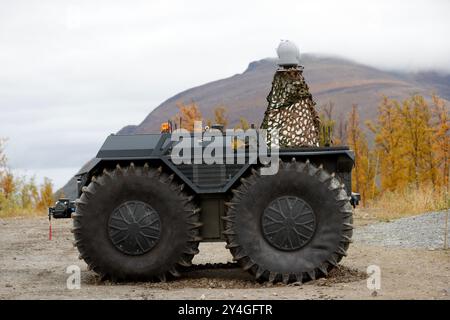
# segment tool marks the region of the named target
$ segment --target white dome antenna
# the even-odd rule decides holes
[[[278,60],[278,65],[282,67],[294,67],[299,65],[300,63],[300,53],[298,48],[292,41],[286,40],[282,40],[279,45],[276,51],[279,59]]]

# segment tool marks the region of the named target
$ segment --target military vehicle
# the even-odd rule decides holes
[[[352,211],[360,196],[351,192],[351,174],[354,163],[354,154],[347,146],[319,146],[317,138],[318,130],[296,130],[294,145],[288,141],[292,132],[282,128],[277,162],[279,166],[276,174],[261,174],[268,163],[262,160],[207,164],[203,162],[177,163],[172,156],[177,142],[172,139],[171,126],[163,125],[162,133],[133,135],[109,135],[91,165],[77,175],[78,195],[75,203],[63,198],[55,208],[50,208],[49,214],[55,218],[73,217],[74,244],[89,267],[101,276],[115,281],[160,280],[177,277],[189,266],[201,242],[225,241],[236,263],[260,281],[302,282],[326,275],[346,254],[352,235]],[[301,76],[296,48],[286,42],[279,47],[281,77],[288,82],[280,87],[276,76],[270,97],[275,97],[275,83],[278,90],[287,90],[281,95],[286,98],[292,90],[299,97],[307,100],[288,98],[290,107],[307,108],[310,122],[301,119],[301,123],[309,126],[317,124],[311,96]],[[272,113],[283,108],[277,103],[276,108],[266,111],[265,128],[274,133],[270,117],[280,118]],[[239,152],[239,147],[231,146],[223,132],[225,147],[233,149],[232,158]],[[197,141],[201,151],[208,149],[208,141],[202,137]],[[246,160],[249,154],[247,139],[242,145]],[[297,139],[306,131],[308,139]],[[296,117],[289,125],[295,126]]]

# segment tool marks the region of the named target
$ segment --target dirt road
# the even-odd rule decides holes
[[[52,241],[48,241],[48,224],[45,218],[0,219],[0,299],[450,299],[450,252],[441,250],[412,249],[402,248],[386,248],[355,243],[350,247],[347,258],[343,259],[341,268],[335,271],[326,279],[321,279],[298,286],[278,284],[272,285],[255,283],[249,275],[238,268],[193,270],[187,273],[179,280],[163,283],[136,283],[114,284],[100,281],[92,271],[88,271],[85,263],[78,259],[78,252],[72,245],[71,220],[54,221],[53,226],[54,232]],[[195,257],[194,263],[201,264],[208,262],[218,263],[232,260],[223,243],[207,243],[200,246],[200,254]],[[378,265],[381,269],[381,289],[375,297],[366,285],[366,268],[370,265]],[[81,268],[81,289],[67,290],[66,282],[68,275],[65,268],[74,264]]]

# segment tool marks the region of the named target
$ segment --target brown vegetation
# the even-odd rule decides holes
[[[361,193],[363,206],[376,209],[377,215],[382,218],[442,209],[450,207],[450,187],[449,183],[450,153],[450,118],[448,109],[443,100],[434,95],[430,103],[420,95],[414,95],[409,98],[399,101],[384,97],[379,106],[377,120],[365,123],[374,135],[374,142],[371,148],[359,120],[358,107],[354,105],[345,123],[347,144],[355,151],[356,160],[352,179],[354,189]]]
[[[214,119],[204,119],[200,110],[197,104],[193,100],[191,103],[187,104],[181,102],[177,103],[179,111],[173,118],[176,128],[182,128],[192,132],[194,131],[194,121],[205,121],[201,124],[210,127],[215,124],[221,125],[226,129],[229,123],[228,114],[228,110],[225,106],[221,105],[217,106],[213,109],[214,115]],[[237,128],[248,129],[249,127],[248,121],[243,117],[241,117],[238,125],[234,126]]]
[[[24,177],[16,177],[7,166],[7,160],[3,148],[5,140],[1,138],[0,143],[0,217],[17,216],[26,216],[44,214],[47,212],[47,208],[54,203],[53,194],[53,189],[51,181],[46,177],[41,185],[37,185],[34,178],[28,179]]]

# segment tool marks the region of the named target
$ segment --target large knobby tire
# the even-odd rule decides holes
[[[250,271],[258,280],[275,282],[282,281],[286,283],[295,281],[302,282],[326,275],[346,254],[352,235],[352,208],[349,197],[339,180],[324,170],[321,166],[317,167],[308,161],[299,163],[293,158],[291,162],[280,162],[278,174],[261,176],[255,169],[250,176],[242,179],[239,187],[233,190],[234,197],[227,203],[226,226],[225,234],[228,246],[233,256],[244,269]]]
[[[193,198],[183,191],[183,185],[173,182],[173,175],[169,176],[160,169],[151,168],[147,165],[140,167],[131,165],[123,169],[118,165],[114,171],[104,170],[102,175],[93,178],[88,186],[84,187],[73,217],[75,244],[80,253],[80,259],[84,259],[88,266],[103,278],[108,278],[114,281],[166,280],[166,275],[179,276],[177,266],[190,266],[193,256],[198,253],[199,233],[199,209],[192,203]]]

